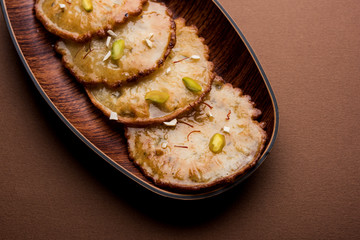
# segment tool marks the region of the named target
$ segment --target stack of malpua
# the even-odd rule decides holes
[[[231,182],[255,165],[264,146],[266,135],[263,124],[254,120],[262,113],[254,105],[248,96],[243,95],[240,89],[234,88],[214,73],[213,63],[209,61],[209,49],[204,43],[204,39],[198,36],[198,29],[194,26],[186,26],[185,20],[181,18],[173,19],[171,12],[165,4],[154,1],[136,0],[37,0],[35,7],[36,15],[48,31],[61,37],[54,48],[62,55],[63,64],[84,87],[93,104],[103,112],[110,120],[124,124],[130,157],[143,173],[157,185],[182,191],[196,191],[218,186]]]

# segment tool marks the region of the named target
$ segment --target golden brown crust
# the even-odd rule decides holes
[[[163,182],[159,180],[154,179],[153,175],[149,173],[146,169],[142,168],[135,160],[135,158],[129,148],[129,143],[128,146],[128,153],[130,159],[134,164],[142,173],[142,174],[153,182],[158,186],[165,189],[170,189],[179,192],[189,192],[208,191],[211,189],[213,189],[226,186],[234,182],[253,168],[257,163],[260,159],[262,149],[263,150],[267,137],[266,135],[263,135],[262,141],[262,145],[253,161],[245,167],[239,171],[229,176],[217,179],[217,180],[210,183],[203,184],[201,185],[191,186],[179,184],[174,184]],[[129,137],[128,132],[128,127],[125,127],[125,136],[128,142]]]
[[[55,45],[55,49],[58,53],[62,55],[62,61],[64,65],[75,77],[81,84],[90,86],[102,83],[111,88],[116,88],[127,83],[135,81],[154,72],[160,67],[161,67],[175,45],[176,43],[176,25],[173,19],[172,12],[167,8],[165,4],[161,3],[156,3],[166,7],[166,14],[168,15],[170,22],[170,35],[168,44],[166,49],[161,57],[154,64],[151,68],[145,69],[139,71],[135,74],[130,75],[126,78],[115,82],[107,80],[104,76],[103,78],[97,77],[91,77],[86,74],[83,70],[81,70],[75,65],[74,60],[68,50],[66,49],[65,44],[61,39]]]
[[[167,115],[162,117],[152,118],[149,117],[145,118],[137,118],[123,117],[118,114],[118,122],[124,124],[128,126],[137,127],[141,127],[154,125],[163,123],[164,122],[169,121],[177,117],[185,114],[192,110],[203,101],[204,97],[208,94],[211,89],[212,82],[215,76],[214,69],[214,64],[207,60],[207,64],[207,68],[210,73],[210,79],[207,85],[203,89],[203,93],[199,94],[196,100],[190,104],[183,108],[179,108]],[[85,88],[88,95],[93,104],[103,112],[105,116],[110,117],[112,111],[108,108],[99,102],[92,93],[90,89]],[[199,37],[199,38],[205,49],[205,56],[208,60],[209,54],[209,50],[208,46],[204,42],[204,38]],[[177,23],[184,24],[185,26],[185,19],[181,18],[176,19]],[[198,29],[193,25],[191,26],[186,26],[192,29],[198,34]]]
[[[215,181],[201,185],[193,186],[191,187],[187,185],[175,184],[165,183],[161,181],[154,179],[152,175],[143,168],[137,163],[135,162],[134,157],[129,149],[129,144],[128,146],[128,151],[130,159],[146,178],[150,179],[156,185],[162,188],[167,189],[178,192],[207,192],[212,189],[215,189],[220,187],[224,187],[233,183],[242,176],[244,175],[254,167],[260,159],[260,154],[263,148],[259,149],[259,152],[253,162],[252,162],[240,171],[229,176],[221,178]],[[125,127],[125,135],[128,141],[128,134],[127,127]],[[262,141],[262,145],[264,145],[266,140],[266,134]]]
[[[35,6],[34,8],[37,19],[41,22],[48,31],[64,39],[72,40],[78,42],[84,42],[88,40],[93,36],[97,36],[102,37],[106,35],[106,31],[113,28],[115,24],[119,24],[123,23],[130,17],[139,15],[142,11],[143,5],[149,0],[136,0],[139,5],[134,5],[134,2],[130,1],[131,7],[125,12],[125,8],[116,15],[115,21],[108,21],[114,23],[109,23],[105,24],[102,28],[95,31],[89,31],[85,33],[81,34],[63,29],[59,27],[52,21],[48,18],[42,8],[42,3],[46,0],[36,0]]]
[[[261,134],[260,146],[257,151],[252,161],[238,171],[228,176],[219,178],[212,182],[206,183],[190,186],[187,184],[173,183],[167,182],[154,178],[154,173],[148,172],[146,168],[142,167],[136,160],[135,152],[130,147],[129,141],[131,137],[129,133],[129,128],[125,126],[125,136],[127,140],[128,151],[130,160],[132,160],[135,165],[144,175],[158,186],[162,188],[169,189],[173,191],[180,192],[196,192],[207,191],[221,187],[226,186],[234,182],[247,173],[257,164],[260,159],[263,148],[264,148],[267,137],[265,131],[262,131]],[[251,100],[250,96],[243,96],[241,89],[232,87],[232,84],[223,82],[222,78],[217,76],[214,81],[224,84],[223,87],[228,88],[232,88],[237,95],[247,98],[250,104],[254,107],[254,103]],[[261,111],[257,109],[253,109],[256,110],[252,114],[252,119],[254,119],[260,115]],[[252,122],[262,129],[266,126],[265,125],[256,121]],[[177,161],[173,159],[172,161]]]
[[[192,104],[184,108],[180,108],[177,110],[168,115],[154,119],[148,118],[142,118],[144,119],[138,118],[137,119],[131,118],[127,118],[119,116],[118,115],[118,120],[117,122],[133,127],[142,127],[151,126],[163,123],[164,122],[169,121],[177,117],[187,113],[192,110],[203,101],[204,98],[211,89],[211,87],[210,87],[203,91],[203,92],[196,101]],[[102,111],[105,116],[110,117],[112,111],[97,101],[97,100],[93,95],[89,89],[85,88],[86,91],[91,101],[96,107]]]
[[[115,22],[118,24],[124,23],[129,17],[138,15],[142,12],[143,6],[144,4],[148,2],[148,0],[139,0],[140,2],[140,4],[134,4],[135,0],[131,0],[129,3],[130,4],[133,6],[128,8],[131,9],[126,11],[124,9],[120,14],[116,15]],[[128,2],[126,3],[127,4],[128,4]]]

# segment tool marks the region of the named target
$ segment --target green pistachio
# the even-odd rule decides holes
[[[121,39],[114,41],[114,43],[112,44],[111,55],[112,59],[115,60],[119,60],[123,55],[124,54],[125,42],[123,39]]]
[[[191,91],[192,92],[198,92],[202,91],[202,87],[201,86],[197,81],[193,79],[188,77],[184,77],[183,79],[182,77],[182,80],[187,89]]]
[[[92,0],[81,0],[81,5],[87,12],[91,12],[93,9]]]
[[[169,94],[168,93],[155,90],[149,92],[145,95],[145,99],[148,100],[152,101],[152,102],[161,104],[166,102],[168,100],[169,96]]]
[[[214,134],[210,140],[209,145],[209,149],[214,153],[220,153],[225,145],[226,144],[225,140],[225,136],[221,134],[217,133],[215,134]]]

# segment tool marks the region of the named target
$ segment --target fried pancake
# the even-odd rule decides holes
[[[104,86],[86,86],[87,92],[91,100],[97,107],[103,111],[106,116],[110,117],[112,112],[117,113],[117,117],[119,122],[134,126],[142,126],[170,120],[199,104],[203,98],[210,90],[212,81],[214,76],[212,63],[208,61],[208,47],[203,43],[204,39],[199,37],[197,28],[193,26],[185,26],[185,19],[176,19],[176,28],[177,42],[175,47],[167,58],[163,66],[153,73],[145,77],[136,83],[129,83],[116,89],[108,88]],[[168,99],[163,103],[153,103],[146,99],[147,94],[153,91],[160,91],[168,95]],[[184,84],[182,78],[189,77],[197,81],[203,90],[195,93],[189,90]]]
[[[151,1],[144,6],[144,11],[138,16],[133,18],[128,22],[114,29],[113,37],[109,36],[106,38],[96,38],[86,43],[79,43],[69,40],[65,40],[59,41],[56,45],[56,50],[63,55],[63,61],[65,65],[80,82],[84,84],[93,84],[102,83],[107,86],[112,88],[120,86],[124,82],[137,79],[141,76],[147,75],[161,66],[169,54],[176,41],[175,24],[170,13],[165,5]],[[124,40],[125,44],[123,55],[120,59],[113,60],[111,56],[112,45],[119,40]]]
[[[211,91],[202,104],[188,116],[178,119],[177,125],[172,127],[161,125],[149,128],[126,128],[126,135],[128,142],[129,155],[146,176],[150,178],[158,185],[183,190],[198,190],[233,181],[238,176],[244,173],[256,163],[264,146],[266,135],[262,125],[253,119],[262,113],[254,107],[249,97],[242,95],[241,89],[233,88],[231,84],[225,84],[219,80],[215,80]],[[218,153],[212,152],[209,147],[212,136],[217,133],[222,134],[225,138],[223,150]]]
[[[128,17],[140,14],[142,10],[142,5],[148,0],[36,0],[35,7],[36,16],[43,24],[48,31],[65,39],[69,39],[80,42],[90,39],[94,35],[105,36],[107,29],[112,29],[115,24],[124,22]],[[92,6],[88,4],[92,2]]]

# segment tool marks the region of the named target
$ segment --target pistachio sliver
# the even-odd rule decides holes
[[[90,12],[94,9],[93,8],[92,0],[81,0],[81,6],[86,10],[84,11]]]
[[[220,153],[225,145],[226,141],[225,140],[225,136],[219,133],[215,133],[210,140],[209,144],[209,148],[212,152],[216,154],[216,153]]]
[[[168,93],[155,90],[149,92],[145,95],[145,99],[155,103],[159,103],[160,104],[164,103],[168,100],[169,96],[169,94]]]
[[[192,92],[198,92],[202,91],[202,88],[200,84],[195,80],[189,77],[186,77],[182,78],[182,80],[187,89],[191,91]]]
[[[111,54],[111,58],[114,60],[119,60],[123,55],[124,54],[125,42],[123,39],[121,39],[114,41],[114,43],[112,45]]]

